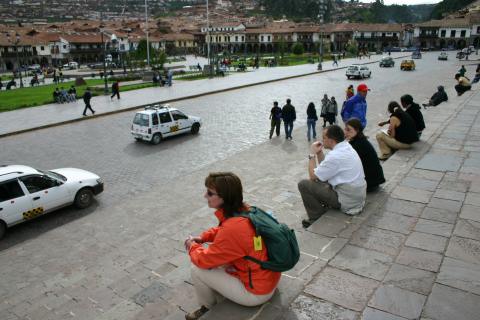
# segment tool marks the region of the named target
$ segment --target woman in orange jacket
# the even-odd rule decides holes
[[[235,216],[235,213],[249,210],[248,206],[243,202],[243,194],[241,181],[235,174],[226,172],[212,173],[206,178],[205,183],[207,190],[205,194],[209,207],[216,209],[215,214],[219,221],[219,225],[204,232],[198,237],[189,237],[185,242],[186,249],[190,256],[192,263],[192,279],[201,308],[186,315],[186,320],[194,320],[199,318],[223,297],[245,306],[256,306],[264,303],[271,298],[281,277],[281,273],[263,269],[256,263],[243,258],[248,255],[262,261],[268,260],[267,251],[263,240],[254,242],[255,231],[248,218]]]

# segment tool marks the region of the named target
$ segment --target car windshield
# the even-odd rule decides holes
[[[64,176],[60,174],[50,171],[41,170],[37,169],[37,171],[41,172],[41,173],[46,175],[57,180],[67,181],[67,178]]]
[[[133,123],[140,126],[148,126],[149,124],[149,115],[141,113],[137,113],[134,118]]]
[[[359,68],[355,66],[351,66],[347,69],[350,70],[356,70]]]

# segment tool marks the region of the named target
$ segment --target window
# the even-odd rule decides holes
[[[149,117],[147,114],[137,113],[134,118],[133,123],[140,126],[149,126]]]
[[[382,33],[382,37],[385,37],[386,35],[386,33]]]
[[[271,40],[271,36],[268,36],[267,41],[270,42]]]
[[[47,189],[51,188],[57,185],[55,180],[52,179],[45,176],[33,175],[34,176],[21,177],[20,180],[22,181],[29,192],[30,193],[34,193]]]
[[[66,49],[68,47],[65,45],[63,45],[63,49]]]
[[[235,36],[235,42],[238,42],[238,36]]]
[[[464,37],[466,36],[466,30],[462,30],[461,33],[462,34],[459,36]]]
[[[175,111],[171,111],[171,114],[174,120],[188,119],[188,116],[187,116],[181,112],[177,110],[173,110]]]
[[[262,34],[261,39],[262,43],[264,40],[264,36]]]
[[[159,123],[159,121],[157,113],[153,113],[155,114],[152,114],[152,125],[158,125]]]
[[[446,30],[441,30],[441,37],[446,37]]]
[[[13,180],[11,181],[7,181],[0,184],[0,202],[1,202],[17,198],[18,198],[25,195],[19,184],[17,180]]]
[[[479,34],[480,32],[480,26],[477,26],[476,33]]]
[[[170,113],[166,112],[159,114],[160,118],[160,121],[163,125],[163,123],[167,123],[172,121],[172,119],[170,115]]]
[[[40,47],[41,51],[44,51],[45,50],[44,46],[42,46]]]
[[[451,30],[450,35],[451,38],[454,38],[456,35],[456,30]]]

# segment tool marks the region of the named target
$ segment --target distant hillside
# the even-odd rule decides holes
[[[443,1],[437,4],[433,10],[431,14],[431,19],[441,19],[446,15],[462,9],[472,3],[476,1],[474,0],[443,0]]]

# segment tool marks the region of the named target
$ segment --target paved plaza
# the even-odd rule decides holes
[[[454,94],[450,77],[460,65],[451,61],[434,74],[448,84],[449,102],[424,111],[427,128],[412,150],[398,152],[383,164],[387,182],[379,192],[368,196],[366,209],[359,216],[351,217],[331,210],[306,230],[300,224],[305,213],[296,183],[305,177],[309,145],[306,140],[304,105],[326,92],[343,98],[345,76],[341,70],[177,102],[188,113],[202,116],[206,124],[198,137],[184,136],[168,140],[157,146],[134,143],[128,131],[132,114],[119,114],[3,138],[1,142],[0,163],[22,163],[47,168],[70,165],[90,169],[105,178],[106,189],[92,208],[80,211],[68,208],[11,229],[0,245],[1,284],[0,289],[0,319],[167,319],[184,319],[184,313],[197,307],[189,272],[190,262],[183,248],[183,239],[215,224],[215,219],[203,198],[203,181],[208,172],[224,170],[236,172],[243,180],[246,202],[272,211],[296,231],[302,253],[300,261],[294,269],[283,274],[278,291],[270,302],[258,308],[244,308],[225,301],[208,313],[201,319],[286,319],[366,319],[421,319],[426,320],[477,319],[480,312],[480,131],[480,93],[475,89],[459,98]],[[376,71],[370,80],[368,136],[373,137],[377,129],[375,123],[386,117],[385,108],[388,101],[410,91],[421,103],[421,92],[437,87],[419,64],[418,71],[381,81],[392,69]],[[287,96],[293,98],[299,117],[291,142],[282,137],[267,140],[268,113],[273,97],[283,101]],[[27,109],[7,120],[1,114],[0,123],[22,119]],[[33,108],[54,113],[56,106]],[[468,66],[470,74],[476,67]]]

